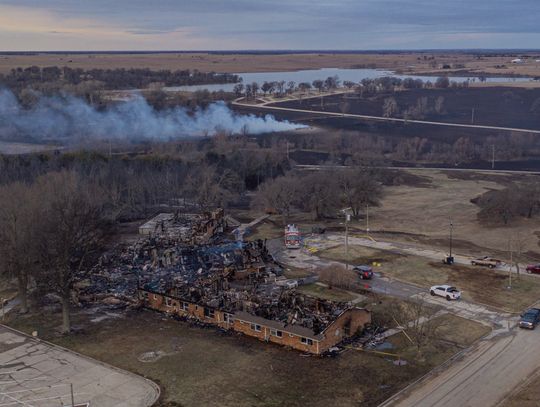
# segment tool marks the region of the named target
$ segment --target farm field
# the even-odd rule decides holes
[[[378,68],[394,70],[408,74],[454,74],[458,75],[483,73],[502,76],[514,75],[535,76],[540,75],[540,64],[534,62],[536,54],[530,52],[531,60],[525,64],[515,65],[510,63],[511,59],[515,58],[515,54],[486,54],[477,59],[474,53],[450,52],[400,52],[396,53],[384,52],[361,52],[355,53],[314,51],[310,53],[266,53],[192,52],[178,53],[174,52],[160,53],[25,53],[18,54],[10,53],[0,54],[0,72],[8,72],[14,67],[41,66],[67,66],[86,69],[96,68],[107,69],[121,68],[182,69],[233,73],[242,72],[264,72],[328,68]],[[445,65],[449,65],[451,69],[441,69]]]

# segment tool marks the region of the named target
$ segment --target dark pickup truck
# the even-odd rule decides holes
[[[531,308],[521,315],[521,318],[519,322],[519,327],[522,328],[530,329],[534,329],[536,326],[540,321],[540,309],[536,308]]]

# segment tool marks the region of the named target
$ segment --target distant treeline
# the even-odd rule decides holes
[[[15,91],[24,88],[46,83],[56,83],[75,85],[90,81],[97,81],[102,83],[104,88],[109,90],[120,89],[146,88],[153,83],[158,83],[165,86],[176,86],[221,83],[234,83],[239,81],[239,77],[234,74],[226,73],[202,72],[195,70],[176,70],[126,69],[122,68],[112,69],[93,69],[85,70],[80,68],[60,67],[56,66],[46,67],[31,66],[26,68],[19,67],[13,69],[7,74],[0,74],[0,84]]]

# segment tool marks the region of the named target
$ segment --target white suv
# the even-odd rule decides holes
[[[430,294],[433,296],[437,295],[443,297],[445,297],[448,301],[460,299],[461,295],[461,292],[454,287],[453,286],[445,285],[440,285],[438,286],[432,286],[430,289]]]

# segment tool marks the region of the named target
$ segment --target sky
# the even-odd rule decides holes
[[[0,51],[135,50],[279,50],[292,49],[301,50],[320,49],[331,50],[510,48],[540,48],[540,0],[0,0]]]

